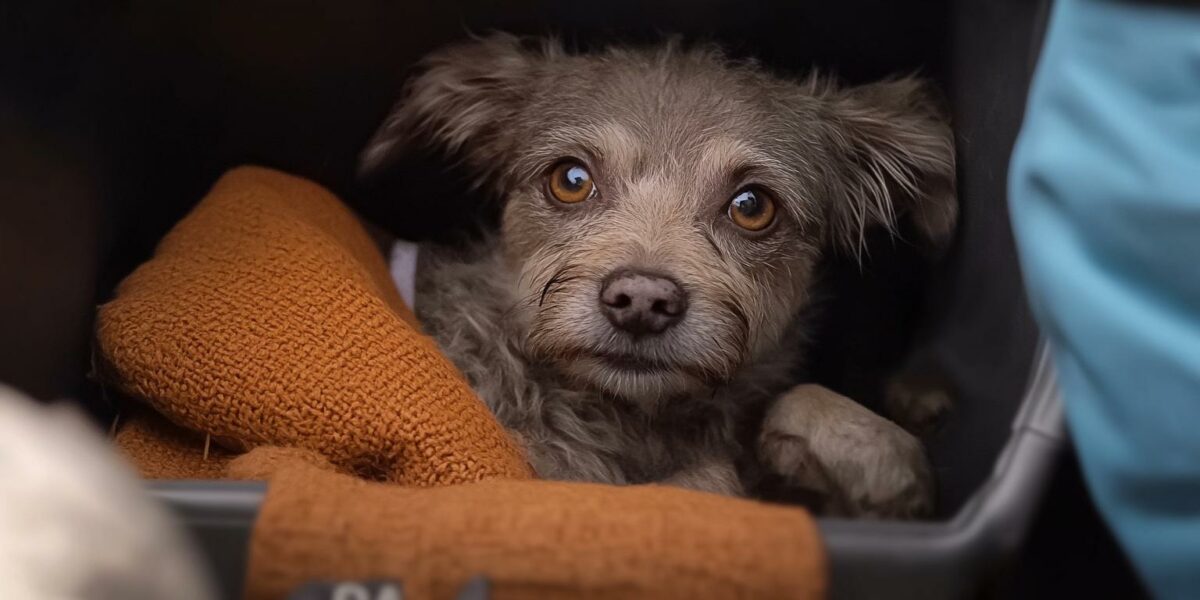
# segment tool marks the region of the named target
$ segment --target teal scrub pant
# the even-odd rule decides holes
[[[1066,407],[1068,426],[1096,505],[1155,597],[1200,599],[1200,4],[1061,0],[1054,8],[1009,175],[1010,207],[1023,271],[1034,312],[1052,346]]]

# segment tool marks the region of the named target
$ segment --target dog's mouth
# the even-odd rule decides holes
[[[632,373],[647,374],[678,371],[683,370],[679,365],[635,354],[604,352],[594,352],[589,355],[606,366],[615,370],[631,372]]]
[[[560,358],[570,361],[581,361],[597,364],[613,372],[636,376],[655,377],[682,375],[710,384],[719,383],[722,379],[721,375],[704,369],[698,365],[682,362],[665,360],[636,353],[590,349],[578,349],[560,354]]]
[[[640,353],[626,352],[594,348],[577,347],[554,352],[556,360],[566,363],[577,362],[587,364],[595,364],[611,370],[625,373],[646,375],[663,374],[675,372],[687,372],[693,369],[684,364],[648,356]]]

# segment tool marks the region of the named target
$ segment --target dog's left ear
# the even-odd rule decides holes
[[[496,157],[507,155],[504,145],[513,141],[502,133],[521,106],[536,66],[552,54],[553,42],[547,41],[538,49],[529,48],[517,37],[501,32],[438,50],[424,59],[420,71],[407,85],[400,100],[362,152],[359,165],[359,176],[373,175],[391,163],[407,148],[424,143],[451,154],[459,154],[485,178],[496,165]]]
[[[940,252],[949,244],[957,223],[958,207],[956,195],[954,140],[948,121],[923,82],[914,78],[904,78],[831,92],[826,96],[835,126],[829,139],[839,165],[828,221],[833,242],[860,256],[864,249],[866,228],[881,225],[896,234],[901,219],[908,218],[929,249]]]

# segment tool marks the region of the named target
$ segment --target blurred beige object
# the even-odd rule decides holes
[[[80,413],[67,406],[42,406],[11,388],[0,385],[0,598],[56,599],[158,599],[207,600],[215,597],[211,582],[206,578],[197,554],[163,508],[146,496],[138,479]]]

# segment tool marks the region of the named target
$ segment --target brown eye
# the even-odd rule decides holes
[[[553,168],[549,176],[549,189],[554,198],[561,202],[571,204],[581,202],[594,196],[596,191],[595,185],[590,173],[584,166],[577,162],[568,160],[561,162]]]
[[[775,217],[776,207],[772,198],[763,191],[753,188],[745,188],[737,193],[732,199],[728,207],[728,217],[738,226],[749,231],[760,231],[771,225]]]

